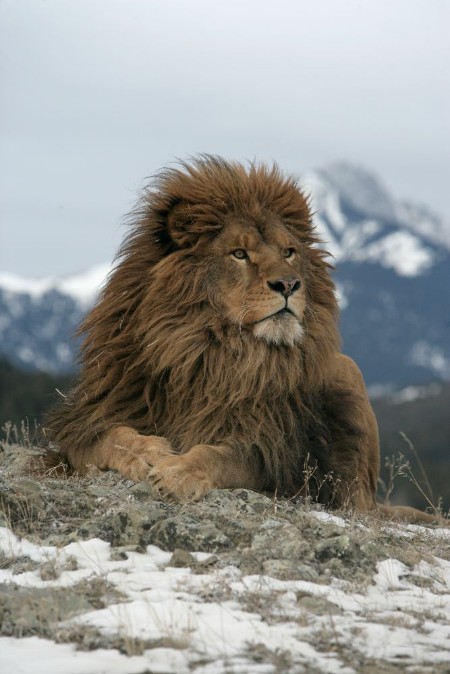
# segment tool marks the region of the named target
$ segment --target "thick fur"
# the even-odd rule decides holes
[[[47,431],[64,459],[80,474],[91,464],[103,469],[111,468],[134,480],[149,479],[163,495],[184,499],[198,498],[213,487],[248,487],[290,496],[309,494],[326,504],[349,505],[361,511],[374,507],[379,465],[378,430],[357,365],[339,353],[338,309],[329,265],[317,243],[308,203],[292,177],[283,176],[277,167],[231,163],[216,157],[203,156],[176,169],[163,171],[144,195],[132,217],[132,228],[119,253],[116,266],[98,301],[80,329],[85,336],[79,380],[66,399],[47,419]]]

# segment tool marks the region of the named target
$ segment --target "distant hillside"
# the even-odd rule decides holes
[[[45,412],[58,398],[57,389],[62,392],[68,389],[71,381],[70,376],[53,376],[47,373],[39,372],[30,372],[22,370],[4,360],[0,360],[0,429],[8,420],[20,428],[23,421],[32,431],[36,424],[41,422]]]
[[[380,436],[382,463],[384,467],[385,458],[402,453],[410,463],[414,474],[423,487],[427,491],[420,468],[403,435],[411,442],[420,459],[433,491],[434,501],[441,495],[446,512],[450,509],[450,422],[449,418],[450,406],[450,383],[433,385],[417,392],[419,395],[411,400],[407,399],[415,394],[413,390],[407,389],[393,399],[385,398],[374,400],[373,404],[380,428]],[[396,503],[410,503],[423,509],[427,504],[415,486],[406,478],[398,478],[392,501]],[[382,468],[382,477],[387,478],[387,470]]]

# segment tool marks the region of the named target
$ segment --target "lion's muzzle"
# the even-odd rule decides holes
[[[268,280],[267,284],[271,290],[280,293],[286,298],[290,296],[300,288],[301,284],[300,279],[296,278],[282,278],[274,281]]]

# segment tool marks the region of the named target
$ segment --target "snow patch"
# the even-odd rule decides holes
[[[387,268],[392,268],[399,276],[416,276],[425,272],[434,262],[435,256],[432,250],[424,246],[418,237],[406,231],[397,231],[367,245],[364,249],[360,249],[354,252],[349,256],[352,260],[376,262]]]
[[[400,390],[391,395],[390,398],[391,402],[395,404],[401,404],[407,402],[411,402],[418,399],[422,399],[439,395],[442,390],[442,386],[436,382],[427,386],[410,386]]]
[[[417,343],[411,348],[410,358],[411,362],[415,365],[430,369],[437,375],[445,379],[450,378],[450,361],[439,348],[427,342],[422,341]]]
[[[336,295],[341,312],[342,311],[346,309],[349,305],[349,300],[348,296],[345,291],[344,286],[343,284],[336,283]]]
[[[450,223],[443,220],[425,205],[413,203],[406,201],[396,203],[396,215],[398,220],[411,230],[415,232],[425,239],[435,244],[441,245],[450,251]]]

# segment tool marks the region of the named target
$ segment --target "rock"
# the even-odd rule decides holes
[[[245,489],[223,490],[225,489],[214,489],[207,494],[202,501],[202,505],[206,503],[209,509],[213,508],[216,512],[214,513],[230,517],[246,515],[255,515],[268,514],[273,512],[274,506],[273,500],[260,493]]]
[[[317,582],[318,578],[318,574],[313,567],[293,560],[288,560],[270,559],[263,562],[262,569],[263,569],[263,573],[275,578],[282,580],[301,580]]]
[[[23,495],[36,496],[42,496],[43,492],[43,489],[41,484],[33,480],[24,478],[13,481],[11,484],[12,489],[19,494]]]
[[[216,565],[219,559],[216,555],[212,555],[201,561],[199,561],[190,553],[186,550],[177,548],[175,549],[167,566],[172,567],[189,567],[197,574],[208,572],[212,566]]]
[[[343,535],[336,536],[320,541],[315,547],[315,554],[318,559],[323,560],[327,560],[335,557],[340,558],[350,553],[352,547],[350,539],[347,534],[341,534]]]
[[[141,504],[137,505],[127,504],[121,509],[93,520],[87,520],[77,531],[78,535],[84,539],[95,537],[99,537],[115,546],[137,545],[144,549],[148,544],[153,542],[153,535],[151,531],[157,521],[166,517],[166,511],[150,501],[145,507]]]
[[[47,588],[24,588],[11,584],[2,584],[0,588],[0,631],[3,635],[18,636],[33,634],[50,637],[54,627],[50,627],[55,621],[59,621],[81,612],[91,610],[92,604],[87,596],[70,588],[59,589]]]
[[[108,490],[105,486],[93,484],[94,485],[89,485],[86,490],[88,494],[89,494],[99,499],[105,498],[107,495]]]
[[[144,481],[134,484],[130,489],[130,493],[139,498],[152,498],[152,487],[149,482]]]
[[[168,564],[169,567],[190,567],[196,564],[196,561],[192,554],[186,550],[177,548],[174,551]]]
[[[337,606],[323,597],[312,595],[306,595],[298,592],[297,597],[297,602],[299,607],[309,612],[321,615],[327,615],[325,614],[333,615],[342,613],[342,610]]]
[[[276,559],[287,559],[298,560],[306,556],[310,551],[310,546],[295,526],[290,524],[278,523],[275,524],[273,520],[268,520],[254,537],[251,546],[253,551],[265,554],[268,557]]]
[[[231,542],[227,536],[218,530],[216,526],[211,523],[202,523],[190,518],[176,517],[172,518],[168,518],[156,524],[151,531],[151,542],[165,550],[174,551],[177,547],[185,550],[215,552],[230,546]]]

